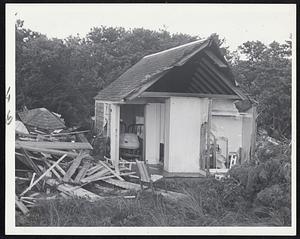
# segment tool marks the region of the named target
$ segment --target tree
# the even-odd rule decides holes
[[[16,56],[17,64],[16,71],[17,93],[17,109],[21,108],[25,105],[29,108],[44,107],[61,114],[68,125],[86,124],[94,113],[94,101],[93,97],[104,87],[115,79],[144,56],[148,54],[157,52],[172,47],[192,41],[197,39],[197,37],[183,34],[171,34],[165,30],[153,31],[140,28],[127,30],[119,27],[109,27],[103,26],[94,28],[83,38],[71,36],[65,39],[50,39],[39,33],[23,28],[23,21],[18,20],[16,24]]]
[[[258,111],[258,126],[267,130],[270,135],[276,138],[285,137],[290,138],[291,132],[291,46],[292,48],[291,41],[288,41],[284,44],[273,42],[267,46],[260,41],[252,42],[248,41],[239,47],[239,54],[244,56],[245,60],[237,59],[233,65],[234,72],[237,80],[241,87],[259,102]]]

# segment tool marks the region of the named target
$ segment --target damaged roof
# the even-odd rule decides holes
[[[18,114],[22,122],[26,125],[36,127],[43,129],[49,130],[62,129],[66,127],[63,121],[64,120],[62,120],[47,109],[45,108],[36,108],[34,109],[18,112]]]
[[[145,56],[138,62],[130,68],[118,78],[98,93],[98,94],[95,98],[96,100],[109,101],[114,101],[118,102],[122,101],[133,94],[135,94],[134,97],[137,96],[136,93],[141,93],[149,87],[166,73],[176,66],[181,66],[184,64],[195,55],[207,47],[211,45],[212,41],[214,41],[214,37],[210,37],[204,40],[199,40],[186,44],[163,51],[149,55]],[[234,80],[230,79],[232,87],[235,87]]]

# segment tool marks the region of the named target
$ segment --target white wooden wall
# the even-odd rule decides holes
[[[205,117],[203,116],[207,110],[207,99],[203,99],[191,97],[171,97],[166,101],[165,112],[166,121],[165,128],[165,149],[164,170],[171,172],[185,172],[194,173],[199,172],[200,142],[200,128]]]
[[[145,106],[145,158],[148,164],[158,164],[159,162],[159,150],[161,138],[161,121],[165,121],[161,118],[161,104],[157,103],[150,103]]]

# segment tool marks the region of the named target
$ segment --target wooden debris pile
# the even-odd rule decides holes
[[[125,181],[123,177],[135,174],[129,166],[120,165],[120,174],[115,173],[113,162],[112,164],[107,158],[106,161],[92,157],[90,153],[93,148],[85,137],[82,131],[77,132],[60,133],[42,134],[43,133],[23,135],[16,134],[15,150],[16,162],[16,198],[15,202],[17,208],[25,214],[28,213],[28,208],[34,206],[40,196],[45,195],[49,198],[62,197],[84,197],[90,200],[98,200],[104,197],[84,188],[87,185],[91,186],[92,183],[114,178],[119,181]]]

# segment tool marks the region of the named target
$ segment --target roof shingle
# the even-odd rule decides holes
[[[37,127],[42,129],[53,130],[58,129],[62,129],[66,127],[63,121],[48,110],[45,108],[35,108],[37,109],[33,109],[26,111],[19,112],[18,114],[21,120],[25,125]]]

